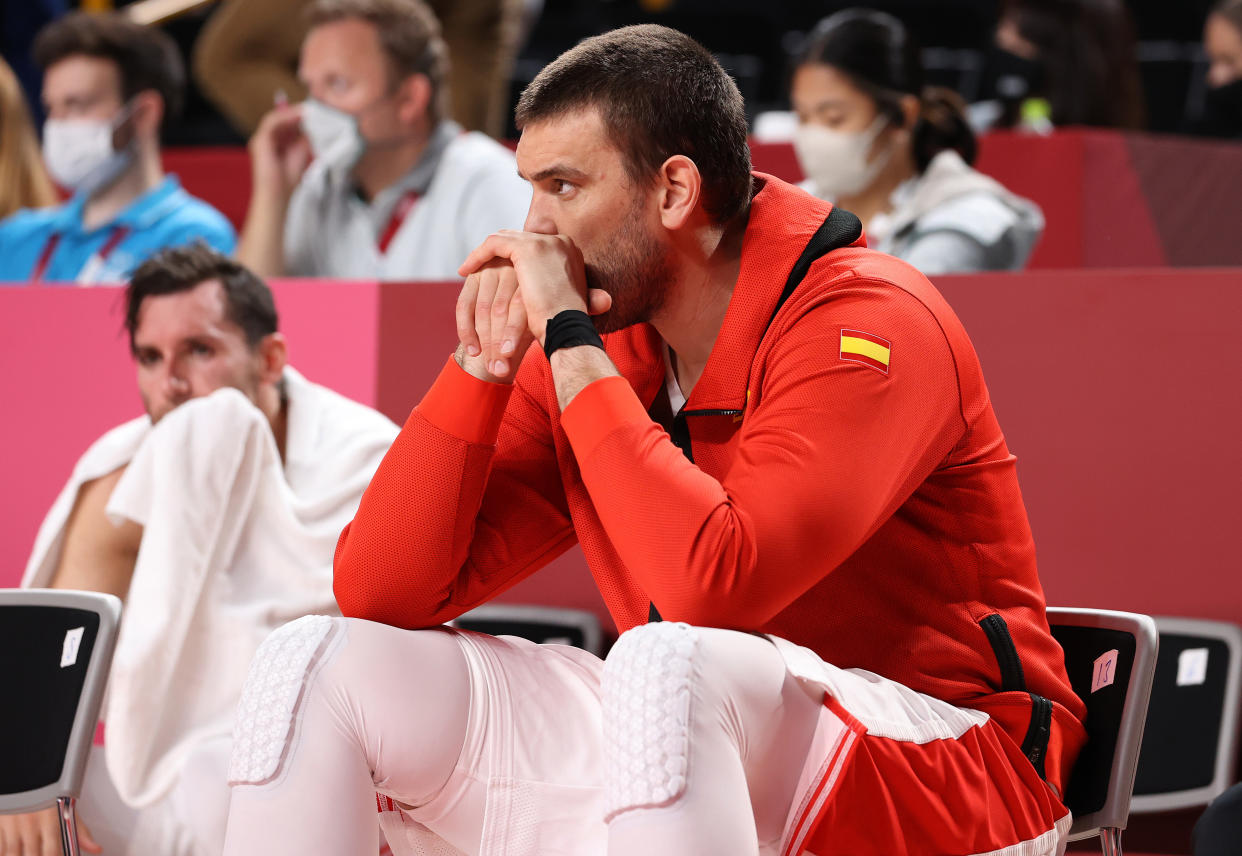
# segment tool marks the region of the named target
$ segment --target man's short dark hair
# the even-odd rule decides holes
[[[188,291],[209,280],[219,281],[224,294],[226,318],[242,329],[249,347],[254,348],[267,336],[278,330],[278,317],[271,291],[263,281],[246,267],[202,243],[163,249],[153,255],[134,272],[126,290],[126,325],[132,350],[142,302],[149,297],[172,294]]]
[[[718,222],[726,222],[746,210],[751,194],[750,155],[747,139],[748,127],[741,96],[734,82],[704,47],[678,31],[656,25],[639,25],[622,28],[585,40],[546,66],[523,92],[516,108],[517,128],[586,108],[598,107],[609,134],[623,155],[629,175],[638,183],[647,185],[667,158],[680,154],[694,161],[704,180],[704,208]]]
[[[428,80],[432,90],[427,112],[433,125],[447,115],[447,78],[449,62],[448,49],[442,37],[439,21],[427,5],[420,0],[317,0],[307,9],[307,21],[312,28],[341,20],[356,19],[371,23],[376,29],[381,47],[394,73],[395,82],[412,75],[422,73]]]
[[[123,101],[127,101],[140,92],[150,90],[158,92],[163,99],[165,119],[176,116],[182,108],[186,83],[184,64],[176,45],[168,35],[157,29],[135,23],[120,13],[99,14],[75,12],[54,20],[41,30],[33,44],[33,57],[43,70],[68,57],[82,55],[110,60],[118,66]]]

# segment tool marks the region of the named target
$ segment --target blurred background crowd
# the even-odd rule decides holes
[[[485,137],[511,146],[518,135],[511,110],[522,90],[546,63],[585,36],[635,22],[657,22],[688,32],[709,48],[735,78],[744,97],[756,147],[755,165],[859,214],[872,244],[932,274],[1088,264],[1063,252],[1070,223],[1050,198],[1049,176],[1027,170],[1020,146],[975,168],[988,135],[1051,136],[1057,128],[1111,129],[1124,134],[1144,198],[1138,205],[1160,235],[1161,257],[1111,253],[1110,263],[1237,263],[1218,224],[1231,213],[1210,196],[1242,169],[1242,148],[1211,166],[1221,181],[1194,190],[1198,218],[1168,221],[1169,198],[1188,190],[1170,166],[1201,155],[1136,148],[1135,138],[1242,139],[1242,0],[1191,0],[1176,4],[1113,0],[884,0],[859,8],[844,2],[721,0],[431,0],[417,16],[398,3],[312,3],[307,0],[83,0],[6,0],[0,8],[0,218],[35,208],[0,225],[0,281],[119,282],[156,247],[201,239],[264,275],[435,279],[455,276],[455,262],[492,229],[519,226],[528,196],[510,174],[512,159]],[[235,158],[215,170],[194,151],[241,151],[249,141],[249,165]],[[1086,243],[1136,231],[1119,220],[1107,227],[1085,224]],[[1092,181],[1115,184],[1122,179],[1095,168],[1077,190],[1090,199]],[[112,94],[91,93],[113,74],[119,75]],[[403,86],[415,78],[429,86],[425,97]],[[429,212],[454,226],[428,227]],[[1057,155],[1054,173],[1068,175],[1064,156]]]
[[[1169,3],[1128,0],[886,0],[864,4],[897,16],[920,47],[928,82],[954,89],[969,103],[1000,99],[1008,109],[995,120],[1006,125],[1050,119],[1053,124],[1135,128],[1238,137],[1242,126],[1242,88],[1227,86],[1242,75],[1242,4],[1204,0]],[[460,73],[498,81],[493,92],[455,82],[455,116],[468,127],[512,138],[511,108],[522,88],[547,62],[585,36],[630,23],[654,21],[688,32],[711,49],[736,79],[752,115],[787,107],[790,66],[818,21],[851,3],[840,0],[786,0],[776,3],[727,0],[470,0],[431,4],[443,25]],[[184,116],[165,130],[166,144],[237,143],[252,131],[277,90],[294,99],[302,92],[292,71],[304,28],[298,15],[299,0],[171,0],[123,2],[84,0],[80,8],[95,11],[118,8],[164,28],[193,63]],[[79,5],[68,0],[6,0],[0,9],[0,50],[17,75],[37,118],[40,73],[29,50],[38,28]],[[273,63],[267,74],[249,77],[242,91],[227,85],[244,71],[227,60],[240,54],[243,43],[250,54],[248,72],[258,70],[261,52]],[[1041,105],[1020,109],[1025,95],[1045,99],[1050,113]]]

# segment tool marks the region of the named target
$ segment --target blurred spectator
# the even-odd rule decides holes
[[[300,46],[305,35],[304,10],[310,0],[224,0],[205,24],[194,46],[192,59],[194,76],[201,90],[239,131],[248,136],[252,134],[265,114],[271,110],[277,93],[293,101],[302,101],[306,93],[296,74]]]
[[[452,107],[452,117],[469,130],[480,130],[498,139],[503,134],[510,105],[510,80],[518,51],[529,23],[526,18],[529,14],[527,0],[428,0],[428,4],[439,19],[449,54],[448,86]],[[542,2],[528,4],[540,10]]]
[[[44,207],[55,204],[58,200],[55,190],[43,167],[38,144],[19,82],[5,61],[0,58],[0,220],[20,209]]]
[[[1144,108],[1133,24],[1122,0],[1003,0],[995,37],[995,46],[984,63],[984,107],[974,111],[979,126],[1002,128],[1026,127],[1038,130],[1074,125],[1136,129],[1144,125]]]
[[[1242,136],[1242,0],[1221,0],[1212,10],[1205,23],[1203,40],[1204,48],[1210,63],[1207,75],[1208,86],[1202,115],[1192,130],[1211,136],[1234,138]]]
[[[118,14],[74,13],[54,21],[39,34],[34,47],[36,61],[45,71],[42,99],[49,117],[44,126],[43,159],[53,179],[74,193],[70,202],[51,208],[20,211],[0,223],[0,281],[120,282],[155,250],[200,239],[223,251],[232,251],[235,238],[232,228],[219,212],[184,191],[175,176],[163,174],[158,136],[162,123],[179,109],[184,89],[184,72],[174,44],[164,33],[134,24]]]
[[[517,175],[513,153],[479,132],[466,133],[446,116],[446,50],[435,18],[421,0],[319,0],[311,6],[311,28],[303,44],[299,73],[311,96],[298,106],[279,106],[264,118],[250,143],[254,186],[238,256],[261,275],[318,276],[393,279],[451,279],[469,251],[495,230],[522,226],[530,196],[529,188]]]
[[[137,269],[126,292],[126,328],[145,414],[108,431],[84,453],[39,530],[22,585],[106,591],[125,600],[120,638],[108,684],[106,746],[88,765],[80,813],[106,856],[202,856],[223,850],[232,719],[252,655],[270,630],[310,613],[338,613],[332,591],[332,556],[339,531],[351,519],[375,468],[398,432],[386,417],[307,380],[287,364],[287,350],[270,289],[236,262],[200,244],[164,250]],[[31,815],[0,815],[0,853],[9,854],[61,853],[55,808]]]
[[[65,14],[70,7],[66,0],[0,0],[0,54],[9,64],[20,83],[26,97],[28,107],[37,125],[44,119],[39,99],[41,73],[31,55],[31,46],[37,33],[49,22]]]
[[[895,17],[876,11],[849,8],[821,21],[810,35],[794,69],[791,97],[799,121],[793,143],[807,180],[805,188],[861,217],[871,246],[905,260],[927,274],[1022,268],[1042,231],[1043,218],[1036,205],[1010,193],[998,183],[971,168],[977,143],[964,115],[961,99],[949,90],[925,86],[918,46]]]
[[[254,132],[263,116],[270,110],[278,92],[297,102],[307,95],[296,74],[299,50],[307,29],[303,10],[310,0],[225,0],[203,29],[194,51],[194,73],[200,87],[239,130],[248,135]],[[526,0],[427,0],[439,20],[450,58],[446,74],[453,118],[469,130],[479,130],[498,138],[504,129],[505,112],[509,104],[509,80],[528,12]]]

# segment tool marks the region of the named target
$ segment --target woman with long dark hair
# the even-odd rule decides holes
[[[887,13],[849,8],[819,22],[795,63],[790,96],[799,121],[793,142],[810,191],[854,213],[864,221],[870,245],[912,263],[926,274],[1022,268],[1043,229],[1040,209],[970,167],[978,148],[959,96],[949,90],[925,86],[919,48],[901,23]]]
[[[1072,125],[1137,129],[1145,124],[1145,111],[1136,56],[1133,23],[1121,0],[1003,0],[995,38],[997,50],[991,57],[987,83],[1003,83],[990,94],[1004,107],[994,127],[1011,127],[1023,122],[1022,105],[1033,100],[1045,102],[1046,119],[1056,127]],[[1015,76],[1023,85],[1014,88]]]

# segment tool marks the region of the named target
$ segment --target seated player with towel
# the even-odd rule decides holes
[[[101,757],[89,765],[81,812],[89,831],[110,856],[220,853],[229,791],[225,785],[233,716],[251,655],[270,630],[302,615],[336,611],[331,589],[332,546],[398,429],[385,416],[309,381],[288,365],[272,294],[258,277],[222,254],[198,245],[162,251],[138,269],[128,287],[126,322],[146,414],[107,432],[84,453],[38,534],[22,585],[108,591],[126,600],[121,630],[107,691],[105,765]],[[20,817],[0,815],[0,831],[36,850],[37,835],[59,836],[54,812]]]

